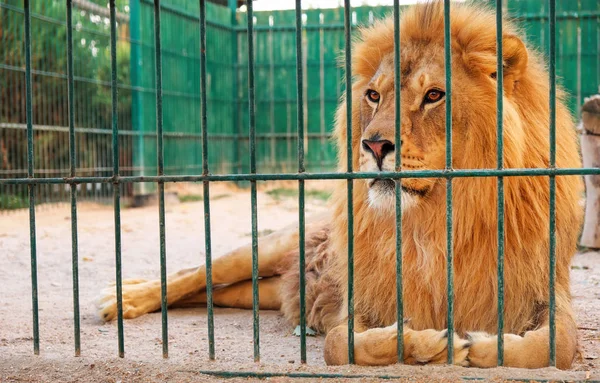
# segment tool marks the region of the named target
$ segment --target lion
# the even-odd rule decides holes
[[[382,365],[396,363],[396,259],[395,182],[400,182],[403,214],[402,231],[404,330],[404,362],[411,364],[445,363],[447,356],[446,231],[446,179],[376,179],[354,180],[353,209],[354,214],[355,362],[361,365]],[[506,176],[504,180],[505,205],[504,362],[508,367],[539,368],[549,365],[549,177]],[[493,367],[497,362],[497,181],[495,177],[453,179],[454,311],[453,363],[464,366]],[[454,169],[488,169],[497,167],[496,94],[497,90],[495,12],[481,6],[463,3],[451,5],[452,96],[452,165]],[[417,4],[402,13],[400,24],[401,52],[401,157],[403,170],[445,169],[445,99],[444,14],[441,1]],[[352,48],[352,100],[341,99],[334,126],[341,172],[346,170],[346,103],[351,101],[353,168],[366,172],[394,171],[395,143],[394,38],[391,17],[361,30]],[[347,181],[340,181],[330,200],[330,214],[306,222],[306,287],[307,325],[326,334],[324,355],[327,365],[348,364],[347,293]],[[504,124],[504,168],[549,168],[549,79],[540,54],[525,46],[514,24],[505,19],[503,36]],[[580,176],[556,176],[556,317],[557,367],[569,369],[577,352],[577,329],[571,304],[569,272],[582,218]],[[299,323],[298,227],[291,227],[258,240],[260,309],[280,309],[293,324]],[[245,246],[213,260],[214,304],[218,306],[252,308],[251,246]],[[204,265],[168,275],[168,304],[172,306],[206,303],[206,275]],[[574,124],[559,90],[556,105],[556,166],[563,168],[581,167]],[[133,318],[160,309],[160,281],[125,280],[123,288],[124,318]],[[99,300],[99,315],[109,321],[117,315],[113,287]]]

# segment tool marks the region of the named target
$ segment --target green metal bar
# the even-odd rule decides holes
[[[600,11],[595,11],[585,10],[587,11],[575,12],[568,12],[554,13],[555,17],[554,18],[558,20],[564,20],[575,19],[579,20],[588,19],[592,19],[600,16]],[[541,20],[545,20],[552,16],[550,14],[536,13],[527,13],[515,16],[515,20],[522,21]]]
[[[497,248],[497,265],[498,293],[497,314],[498,318],[497,329],[497,365],[501,367],[504,363],[504,339],[503,335],[504,329],[504,235],[504,181],[503,177],[497,177],[497,225],[498,231]],[[503,35],[502,14],[503,0],[496,0],[496,26],[497,60],[496,76],[497,86],[497,169],[503,169]]]
[[[551,175],[549,179],[549,191],[550,195],[549,212],[550,216],[549,229],[549,255],[550,259],[549,272],[550,276],[549,289],[549,355],[549,366],[556,366],[556,300],[555,288],[556,268],[556,230],[555,223],[556,187],[556,181],[555,176]],[[549,0],[549,39],[550,43],[549,52],[549,81],[550,85],[549,96],[549,122],[550,120],[549,134],[550,160],[549,167],[553,169],[556,168],[556,62],[556,0]]]
[[[448,178],[446,182],[446,216],[447,238],[447,257],[446,261],[447,271],[447,332],[448,338],[447,355],[447,364],[453,364],[454,360],[453,350],[454,320],[454,268],[453,245],[453,223],[452,216],[453,212],[452,203],[452,179]],[[445,122],[446,128],[446,170],[452,171],[452,82],[451,41],[450,8],[450,0],[444,0],[444,40],[445,62],[446,96],[446,118]]]
[[[27,172],[29,180],[34,177],[34,148],[32,110],[32,89],[31,66],[31,24],[30,5],[29,0],[24,0],[25,24],[25,49],[26,71],[26,109],[27,131]],[[31,280],[32,286],[33,340],[34,354],[39,356],[39,316],[38,295],[37,272],[37,250],[36,233],[35,210],[35,184],[28,185],[29,207],[30,235]]]
[[[579,107],[582,103],[582,56],[582,37],[581,18],[577,18],[577,60],[576,69],[577,67],[576,76],[576,82],[577,86],[576,95],[576,105]],[[581,0],[577,0],[578,9],[577,13],[581,12],[582,4]]]
[[[164,137],[185,139],[197,139],[202,137],[202,133],[166,132],[162,132]],[[273,138],[280,140],[285,140],[296,137],[296,134],[280,133],[275,133],[272,137],[270,132],[266,134],[256,134],[255,137],[258,140],[265,140]],[[216,140],[249,140],[249,137],[245,135],[227,134],[218,134],[209,134],[209,138]],[[70,127],[39,125],[35,124],[34,127],[36,131],[61,132],[69,133]],[[75,128],[75,133],[87,133],[111,135],[113,131],[99,128],[81,128]],[[125,136],[135,136],[156,137],[156,132],[145,132],[129,130],[121,130],[118,135]],[[0,129],[26,130],[26,124],[10,123],[0,123]],[[329,139],[333,137],[330,133],[320,134],[322,133],[304,133],[307,138],[324,138]],[[167,93],[163,91],[163,96]]]
[[[164,154],[163,131],[162,68],[161,41],[160,10],[160,0],[154,0],[154,26],[155,48],[156,94],[156,118],[157,126],[156,130],[157,144],[157,170],[158,176],[164,176]],[[164,182],[158,181],[159,207],[159,230],[160,252],[161,304],[162,336],[162,350],[163,358],[168,358],[168,314],[166,256],[165,210],[164,187]]]
[[[116,19],[115,0],[109,0],[110,18],[110,32],[111,70],[111,96],[112,118],[112,145],[113,179],[119,176],[119,142],[118,119],[118,113],[117,104],[118,100],[117,79],[116,24]],[[118,338],[118,356],[124,358],[124,342],[123,319],[122,294],[122,275],[121,252],[121,228],[120,205],[120,183],[114,182],[113,187],[114,218],[115,224],[115,248],[116,282],[117,314]]]
[[[397,180],[395,184],[396,208],[396,278],[397,340],[397,359],[398,363],[403,363],[404,346],[403,337],[403,327],[404,323],[403,312],[403,298],[402,259],[402,196],[401,181]],[[395,97],[395,168],[395,172],[401,172],[401,85],[400,27],[400,17],[399,0],[395,0],[393,6],[394,32],[394,75]]]
[[[256,371],[222,371],[200,370],[199,373],[205,375],[223,378],[245,378],[266,379],[276,377],[301,378],[308,379],[352,379],[371,380],[375,379],[390,380],[414,380],[414,377],[399,375],[379,375],[332,373],[319,373],[297,372],[278,372]],[[486,381],[488,378],[476,377],[461,377],[460,379],[466,381]],[[526,379],[527,382],[541,382],[545,383],[556,382],[556,379],[537,379]],[[569,382],[576,383],[600,383],[600,380],[569,380]],[[504,378],[503,381],[524,382],[523,378]]]
[[[238,33],[236,30],[237,20],[236,16],[237,4],[237,0],[228,0],[228,5],[231,12],[231,38],[232,43],[231,45],[233,62],[232,65],[232,100],[234,100],[232,115],[232,125],[239,138],[234,141],[234,164],[237,164],[237,168],[232,170],[232,172],[236,171],[239,175],[243,172],[240,157],[240,139],[242,139],[242,127],[239,120],[239,97],[238,82],[239,84],[238,41]]]
[[[80,318],[79,295],[78,251],[78,237],[77,214],[77,189],[76,185],[71,185],[70,189],[71,195],[71,225],[72,247],[73,308],[74,312],[74,334],[75,356],[80,356],[81,351],[80,340]],[[72,7],[72,0],[67,0],[67,53],[68,59],[67,63],[68,79],[68,102],[69,136],[70,176],[75,178],[76,174],[75,123],[74,88],[73,73],[74,75],[73,60]]]
[[[275,181],[288,180],[292,181],[305,180],[349,180],[379,178],[443,178],[488,177],[545,176],[600,175],[600,168],[530,168],[526,169],[451,170],[433,170],[390,172],[365,172],[343,173],[328,172],[320,173],[298,173],[224,174],[194,175],[152,176],[76,177],[42,178],[14,178],[0,179],[0,185],[76,184],[97,183],[108,183],[121,184],[143,182],[155,183],[160,181],[167,182],[201,182],[207,180],[213,182],[242,181]]]
[[[211,232],[210,207],[210,195],[209,180],[203,181],[204,207],[205,243],[205,262],[206,278],[208,334],[209,350],[209,359],[214,361],[215,357],[214,332],[214,325],[212,271]],[[206,1],[200,0],[200,82],[201,104],[200,102],[202,141],[202,170],[203,175],[209,175],[208,158],[207,106],[206,69]]]
[[[305,314],[306,310],[305,289],[306,291],[305,280],[305,187],[304,180],[298,180],[299,194],[299,277],[300,313],[300,335],[301,363],[306,363],[306,319]],[[297,78],[297,113],[298,147],[298,173],[302,173],[305,171],[304,156],[304,113],[303,90],[302,47],[302,15],[301,0],[296,0],[295,16],[296,18],[296,56]]]
[[[255,32],[295,32],[295,26],[291,25],[276,25],[272,26],[264,25],[260,25],[255,27]],[[303,29],[308,31],[329,30],[342,30],[345,28],[343,23],[334,23],[332,24],[308,24],[303,26]],[[237,27],[236,30],[243,33],[247,30],[242,27]]]
[[[348,356],[350,364],[354,364],[354,294],[353,290],[354,276],[354,241],[353,191],[353,183],[352,179],[348,179],[347,184],[347,199],[348,221],[347,241],[348,243],[348,345]],[[351,11],[350,0],[344,0],[345,67],[346,97],[346,150],[347,172],[352,173],[353,169],[352,140],[352,79],[351,56]]]
[[[254,62],[253,19],[253,1],[247,2],[247,29],[248,33],[247,37],[248,51],[248,97],[249,119],[249,138],[250,160],[250,174],[256,174],[255,108]],[[254,358],[255,362],[260,361],[259,317],[258,269],[258,243],[256,179],[251,182],[251,204],[252,226],[252,278],[253,300],[253,328],[254,350]]]
[[[142,92],[137,90],[131,89],[131,114],[132,118],[131,125],[131,129],[137,133],[135,140],[135,149],[132,155],[134,165],[140,169],[137,174],[143,175],[146,170],[145,155],[145,145],[146,141],[144,131],[144,105]],[[143,52],[141,43],[130,42],[130,73],[131,85],[135,88],[140,87],[144,73],[142,65]],[[129,28],[131,38],[137,41],[141,40],[142,29],[141,22],[141,7],[140,0],[129,0],[130,14],[130,23]],[[142,184],[136,184],[134,193],[146,194],[146,185]],[[154,132],[146,132],[150,136],[154,136]]]
[[[557,14],[557,19],[561,20],[574,19],[591,19],[599,17],[600,12],[596,11],[583,11],[581,12],[562,12]],[[303,26],[304,29],[309,31],[318,30],[343,30],[345,25],[341,23],[321,24],[308,24]],[[285,32],[294,32],[294,26],[288,25],[269,26],[263,25],[254,27],[256,32],[266,32],[271,30]],[[526,21],[547,19],[549,15],[536,13],[526,13],[524,14],[514,15],[514,19],[518,21]],[[242,33],[246,31],[243,27],[238,27],[235,29]]]

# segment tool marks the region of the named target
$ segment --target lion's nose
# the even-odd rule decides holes
[[[376,160],[379,168],[381,168],[382,163],[385,156],[389,153],[395,151],[395,145],[388,140],[366,140],[366,139],[361,142],[365,151],[372,153]]]

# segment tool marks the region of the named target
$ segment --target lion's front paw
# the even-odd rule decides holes
[[[410,364],[442,364],[447,362],[448,348],[448,331],[444,330],[440,331],[429,329],[420,331],[408,331],[405,335],[405,363]],[[454,364],[462,366],[468,366],[469,364],[467,357],[469,353],[470,341],[461,338],[454,333],[453,340],[453,344]]]
[[[155,282],[148,282],[141,280],[124,280],[122,288],[122,296],[123,318],[128,319],[135,318],[147,313],[155,311],[160,308],[160,285]],[[104,321],[110,321],[117,317],[117,302],[115,285],[113,282],[111,286],[103,290],[97,299],[96,303],[99,318]]]
[[[498,351],[497,335],[491,335],[484,332],[469,332],[467,337],[473,345],[470,348],[468,357],[470,366],[484,368],[497,367],[497,361]],[[524,338],[518,335],[512,334],[504,334],[505,363],[506,361],[506,348],[513,349],[524,346]],[[516,367],[528,367],[526,362],[529,358],[524,356],[517,361],[513,360],[509,365]]]

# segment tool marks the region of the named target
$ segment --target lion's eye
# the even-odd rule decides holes
[[[374,103],[379,103],[380,99],[380,95],[377,91],[369,89],[366,93],[366,98],[367,96],[368,100]]]
[[[424,98],[424,102],[425,104],[430,103],[434,103],[440,100],[445,96],[445,92],[436,89],[432,89],[427,92]]]

